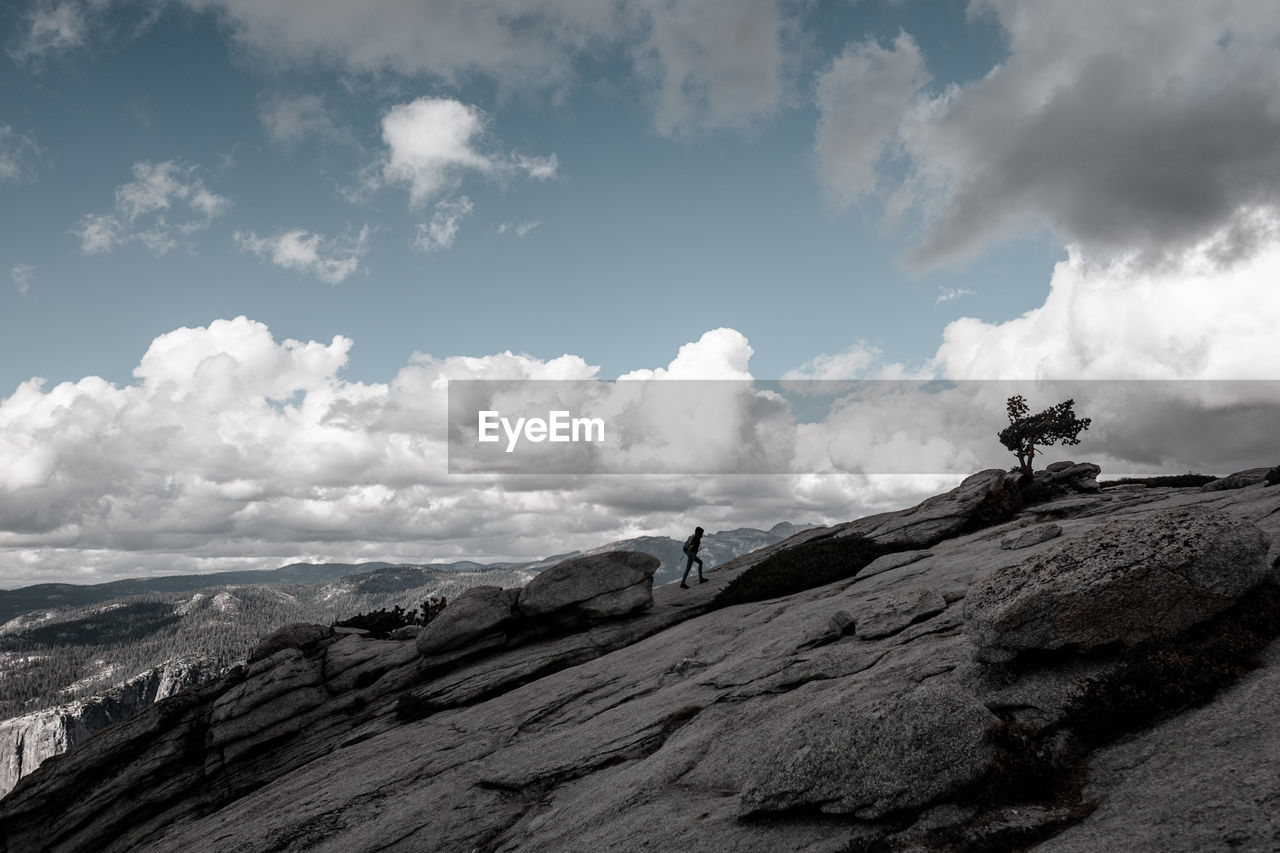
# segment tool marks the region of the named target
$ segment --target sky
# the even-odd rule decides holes
[[[16,0],[0,12],[0,588],[320,561],[535,558],[631,536],[798,521],[831,522],[910,503],[956,481],[981,460],[946,433],[958,419],[888,407],[866,422],[841,409],[818,425],[782,424],[799,442],[784,476],[449,474],[445,419],[448,379],[835,379],[1280,380],[1280,21],[1270,0],[741,0],[369,0]],[[1228,395],[1186,390],[1164,446],[1084,446],[1115,469],[1163,471],[1247,461],[1248,451],[1215,453],[1198,412],[1261,404],[1237,388]],[[931,462],[931,477],[873,478],[851,459],[884,447]],[[722,402],[725,422],[752,424],[760,396],[731,393]],[[733,431],[712,430],[698,439],[709,455],[740,453]]]

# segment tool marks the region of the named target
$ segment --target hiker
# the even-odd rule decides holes
[[[689,588],[686,582],[691,568],[696,561],[698,567],[698,575],[699,583],[705,583],[706,579],[702,576],[703,562],[697,555],[703,533],[703,528],[697,526],[694,533],[684,542],[683,551],[688,559],[680,587],[685,589]]]

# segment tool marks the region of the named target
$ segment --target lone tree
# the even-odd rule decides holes
[[[1091,418],[1077,418],[1073,410],[1075,400],[1069,399],[1034,415],[1028,415],[1029,409],[1022,395],[1015,395],[1007,399],[1007,414],[1011,424],[998,434],[1000,442],[1017,456],[1023,475],[1030,477],[1033,473],[1032,461],[1036,453],[1036,446],[1048,446],[1060,443],[1064,445],[1076,445],[1080,443],[1078,435],[1089,427]]]

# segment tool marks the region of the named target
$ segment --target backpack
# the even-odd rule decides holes
[[[695,536],[691,535],[685,542],[683,546],[683,550],[686,554],[691,552],[694,547]]]

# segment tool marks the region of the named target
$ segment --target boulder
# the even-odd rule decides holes
[[[1274,485],[1280,484],[1280,466],[1276,466],[1268,471],[1264,478],[1265,482],[1268,487]]]
[[[1015,564],[991,569],[975,578],[965,602],[966,627],[980,661],[1005,661],[1026,650],[1072,647],[1091,648],[1116,643],[1132,645],[1150,638],[1173,635],[1231,606],[1237,597],[1266,578],[1269,538],[1252,524],[1202,506],[1189,506],[1166,511],[1142,520],[1120,519],[1107,523],[1086,538],[1074,539]]]
[[[1100,488],[1097,478],[1101,471],[1100,465],[1086,462],[1059,461],[1051,464],[1039,471],[1035,471],[1031,480],[1021,483],[1023,494],[1029,501],[1034,502],[1073,494],[1097,492]]]
[[[563,561],[537,575],[520,592],[516,607],[525,618],[554,617],[561,621],[592,620],[620,616],[650,607],[653,602],[652,592],[653,576],[660,564],[657,558],[645,553],[629,551],[614,551],[575,557]]]
[[[1269,467],[1258,467],[1235,472],[1231,474],[1208,483],[1201,487],[1201,491],[1208,492],[1243,488],[1265,482],[1273,469]]]
[[[436,654],[466,646],[481,638],[499,631],[515,618],[514,607],[520,591],[516,589],[505,589],[495,586],[477,586],[466,590],[447,604],[416,636],[417,651],[425,655]]]
[[[990,515],[982,523],[996,523],[1016,510],[1017,497],[1006,486],[1006,472],[1002,469],[988,469],[969,476],[949,492],[929,498],[916,506],[905,510],[875,515],[851,523],[842,530],[842,535],[861,534],[885,544],[907,544],[923,548],[974,525],[976,517]],[[1007,494],[1010,506],[1004,507],[1001,498]]]
[[[331,627],[308,623],[293,623],[279,629],[262,639],[246,659],[251,663],[264,659],[280,651],[290,648],[300,648],[314,642],[333,636],[335,630]]]
[[[808,712],[782,735],[779,743],[759,762],[756,776],[741,790],[739,810],[741,816],[806,809],[873,820],[903,809],[922,807],[974,781],[989,767],[997,752],[986,735],[1000,721],[970,693],[951,683],[926,684],[902,695],[863,703],[839,702]]]
[[[1090,492],[1099,490],[1097,478],[1101,471],[1101,467],[1093,463],[1073,463],[1055,470],[1050,470],[1054,465],[1046,469],[1048,483],[1063,486],[1073,491],[1080,492]]]
[[[1062,529],[1058,524],[1050,523],[1016,531],[1002,538],[1000,545],[1001,549],[1008,550],[1017,550],[1037,545],[1055,538],[1061,535]]]

